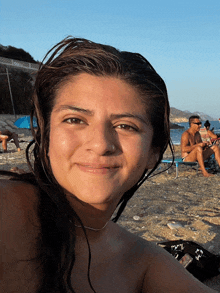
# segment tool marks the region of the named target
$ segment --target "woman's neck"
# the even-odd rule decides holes
[[[80,219],[80,220],[75,219],[75,226],[78,231],[78,229],[82,230],[82,224],[87,231],[98,232],[103,230],[106,228],[117,205],[118,204],[109,203],[94,205],[88,204],[80,201],[76,198],[71,196],[68,199],[74,210]]]

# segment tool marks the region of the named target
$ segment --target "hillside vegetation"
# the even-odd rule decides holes
[[[19,49],[12,46],[6,46],[0,45],[0,56],[3,57],[18,60],[27,62],[32,63],[37,63],[31,55],[27,52],[22,49]]]

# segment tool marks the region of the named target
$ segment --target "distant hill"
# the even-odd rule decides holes
[[[213,121],[217,120],[217,119],[205,114],[201,112],[192,112],[194,113],[187,111],[182,111],[177,109],[173,107],[171,107],[170,121],[173,123],[189,122],[188,121],[189,117],[193,115],[199,115],[202,121],[204,121],[208,120]]]

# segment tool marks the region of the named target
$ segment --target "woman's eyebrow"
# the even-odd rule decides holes
[[[70,110],[76,112],[84,113],[90,116],[92,116],[94,115],[94,111],[87,109],[82,108],[80,107],[69,105],[60,105],[53,111],[55,112],[59,112],[65,110]],[[132,118],[137,119],[143,123],[148,124],[147,118],[146,120],[142,115],[125,112],[126,113],[115,114],[111,114],[110,118],[113,120],[116,119],[128,118]]]
[[[123,113],[119,114],[113,114],[111,115],[111,119],[115,119],[128,118],[132,118],[137,119],[143,123],[148,124],[148,123],[147,119],[144,119],[144,117],[142,115],[129,113]]]
[[[90,116],[94,115],[94,112],[90,110],[79,107],[74,106],[70,105],[61,105],[57,107],[54,111],[55,112],[60,112],[64,110],[70,110],[76,112],[84,113]]]

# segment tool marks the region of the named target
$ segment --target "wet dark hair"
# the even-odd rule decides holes
[[[211,124],[210,124],[209,120],[206,120],[204,124],[204,125],[207,129],[208,126],[209,128]]]
[[[38,128],[32,131],[34,139],[27,148],[27,157],[30,164],[30,149],[34,145],[33,151],[34,157],[33,173],[39,187],[39,202],[38,213],[41,226],[41,234],[38,241],[38,256],[41,268],[41,281],[38,293],[55,292],[74,292],[71,283],[71,273],[75,259],[75,231],[74,220],[79,218],[67,200],[63,190],[54,177],[51,169],[48,155],[50,126],[50,118],[58,89],[73,76],[83,73],[99,76],[109,76],[118,78],[133,86],[140,93],[140,97],[146,106],[146,112],[153,128],[152,146],[159,154],[159,159],[151,173],[157,168],[170,141],[169,115],[170,111],[166,87],[163,80],[148,61],[141,54],[120,51],[110,46],[99,44],[83,39],[68,37],[59,43],[50,50],[42,63],[36,76],[35,89],[33,100],[34,105],[31,116],[37,118]],[[118,211],[113,221],[117,221],[128,201],[139,187],[146,180],[147,169],[137,184],[125,193],[118,204]],[[88,266],[88,278],[90,283],[89,270]],[[90,282],[91,289],[95,291]]]
[[[200,119],[200,116],[196,115],[193,115],[189,117],[189,126],[190,126],[194,119]]]

